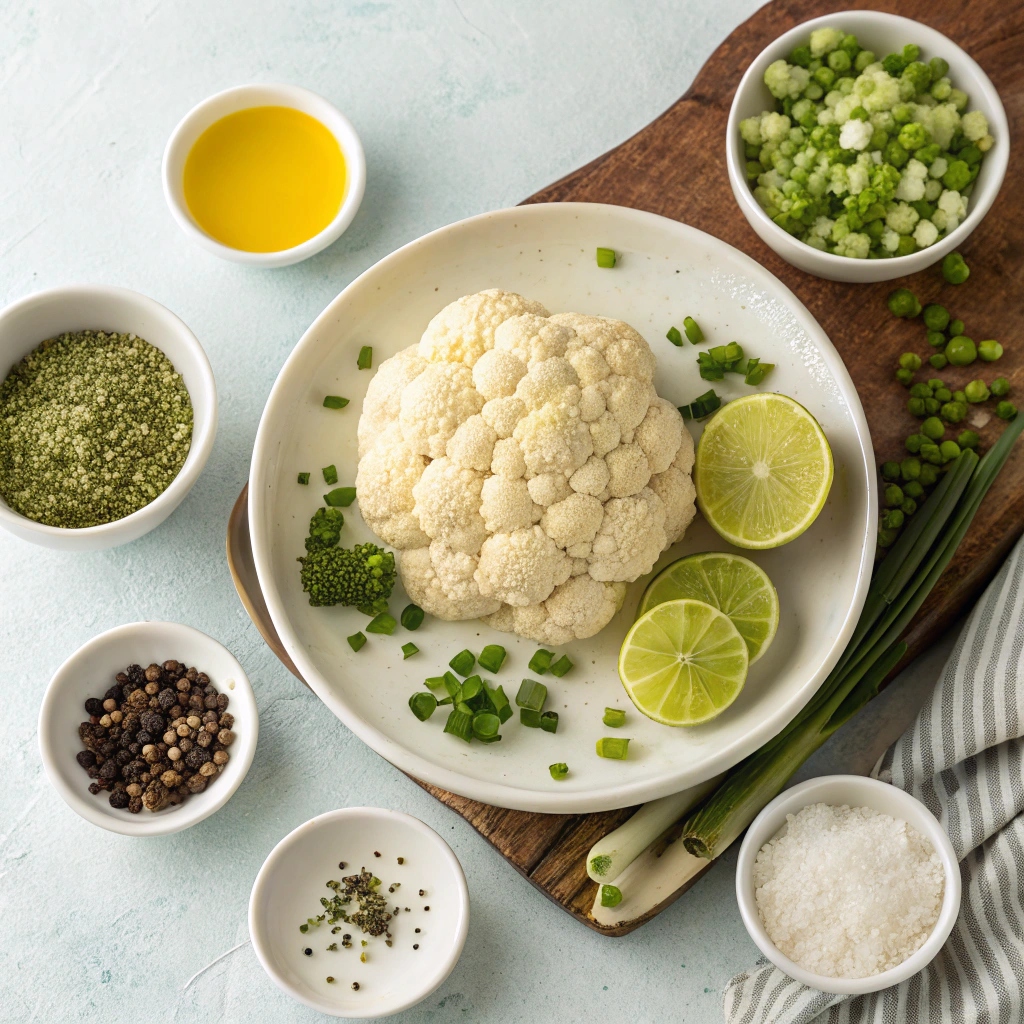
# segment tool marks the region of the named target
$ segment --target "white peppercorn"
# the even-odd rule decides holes
[[[178,761],[182,755],[182,751],[176,746],[171,746],[167,752],[168,758],[172,761]]]
[[[225,746],[229,746],[235,738],[235,734],[230,730],[226,729],[221,729],[217,735],[217,741]]]
[[[229,755],[227,751],[223,750],[218,750],[213,755],[212,760],[214,764],[219,766],[226,764],[229,759]]]

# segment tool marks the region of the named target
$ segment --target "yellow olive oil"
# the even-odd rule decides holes
[[[318,120],[296,109],[280,106],[261,106],[241,110],[219,119],[201,134],[186,157],[183,185],[186,203],[194,219],[205,232],[224,245],[248,252],[275,252],[295,247],[320,233],[336,217],[346,190],[346,162],[336,137]]]

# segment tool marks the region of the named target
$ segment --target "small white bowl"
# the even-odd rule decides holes
[[[936,956],[951,932],[959,911],[961,896],[961,880],[957,858],[947,834],[932,813],[917,799],[892,785],[867,777],[851,775],[833,775],[813,779],[788,789],[766,806],[749,827],[740,848],[736,872],[736,893],[742,919],[749,935],[764,955],[784,973],[805,985],[824,992],[857,996],[881,990],[905,980],[920,971]],[[928,838],[942,861],[945,875],[943,900],[933,932],[917,951],[896,967],[876,975],[859,979],[827,977],[805,970],[782,953],[767,934],[756,905],[753,869],[758,851],[786,825],[787,816],[817,802],[832,805],[865,806],[905,821]]]
[[[435,991],[450,974],[462,952],[469,926],[469,897],[463,869],[447,843],[424,823],[405,813],[371,807],[353,807],[321,814],[299,826],[274,847],[256,877],[249,904],[249,933],[258,958],[272,980],[287,994],[313,1009],[338,1017],[365,1019],[390,1015],[411,1007]],[[341,933],[334,935],[326,922],[302,935],[298,927],[321,912],[320,898],[333,895],[324,883],[358,872],[364,866],[382,880],[381,890],[391,905],[403,908],[390,924],[394,945],[386,948],[383,936],[368,939],[364,949],[360,928],[342,923],[342,931],[352,934],[352,948],[340,947]],[[392,882],[402,883],[393,895],[386,890]],[[332,942],[339,942],[337,952],[325,949]],[[368,957],[365,964],[358,959],[364,950]],[[304,955],[304,947],[314,950],[311,956]]]
[[[86,330],[134,333],[162,351],[181,375],[193,407],[193,432],[189,453],[177,476],[155,500],[120,520],[92,527],[69,529],[42,524],[16,513],[0,497],[0,524],[21,539],[53,548],[78,551],[100,550],[133,541],[161,524],[184,498],[202,472],[213,446],[217,425],[217,393],[212,370],[205,353],[192,331],[173,313],[151,298],[125,288],[97,285],[75,285],[44,290],[12,303],[0,312],[0,373],[5,377],[12,367],[42,342],[63,333]]]
[[[191,109],[175,128],[166,145],[162,165],[163,193],[174,219],[189,238],[222,259],[264,268],[281,267],[300,262],[329,246],[346,230],[358,211],[364,194],[366,175],[365,155],[359,137],[350,121],[331,103],[319,95],[301,87],[277,84],[251,84],[231,88],[207,98]],[[190,213],[184,194],[183,181],[185,162],[192,147],[203,132],[218,120],[232,113],[257,106],[282,106],[296,109],[316,119],[332,133],[338,142],[346,163],[345,193],[336,216],[322,231],[299,245],[284,250],[269,252],[252,252],[236,249],[218,242],[200,227]]]
[[[751,226],[762,240],[793,266],[823,278],[856,283],[887,281],[925,270],[964,242],[992,206],[1007,170],[1010,146],[1007,118],[995,86],[978,64],[949,38],[919,22],[899,16],[870,10],[841,11],[802,23],[775,40],[749,65],[737,88],[727,122],[726,152],[729,177],[736,200]],[[739,130],[740,120],[774,108],[775,101],[762,81],[766,67],[777,59],[787,58],[795,47],[808,41],[812,29],[830,25],[856,35],[861,46],[882,57],[912,42],[920,46],[925,60],[938,56],[949,62],[952,84],[969,94],[969,107],[985,113],[996,145],[986,154],[969,200],[967,218],[953,231],[929,247],[906,256],[883,259],[857,259],[820,251],[797,239],[774,223],[755,199],[745,173],[746,160]]]
[[[66,803],[84,819],[105,829],[128,836],[154,836],[175,833],[200,822],[222,807],[239,787],[252,762],[258,739],[258,714],[253,691],[244,670],[231,653],[213,638],[187,625],[147,620],[115,627],[88,641],[62,664],[49,683],[40,708],[38,728],[41,757],[49,779]],[[146,666],[172,659],[181,661],[207,674],[215,687],[230,698],[228,710],[234,717],[235,740],[229,748],[230,760],[203,792],[191,795],[180,804],[153,813],[144,808],[138,815],[111,807],[105,791],[95,795],[88,792],[90,778],[76,761],[76,755],[83,747],[78,735],[78,724],[89,719],[83,707],[86,698],[99,697],[114,683],[114,676],[131,664]]]

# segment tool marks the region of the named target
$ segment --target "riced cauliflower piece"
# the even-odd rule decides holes
[[[948,233],[955,229],[966,216],[967,210],[967,199],[956,190],[943,190],[937,202],[938,209],[931,219],[942,231],[942,226],[934,219],[940,213],[945,214],[945,223],[944,230]]]
[[[764,81],[772,95],[779,99],[789,98],[794,100],[798,99],[810,80],[810,72],[806,69],[798,66],[790,65],[785,59],[779,59],[770,64],[764,73]]]
[[[976,142],[989,134],[989,127],[985,114],[977,109],[963,115],[961,119],[961,129],[965,137],[972,142]]]
[[[820,58],[838,48],[844,36],[844,32],[840,29],[828,27],[822,27],[811,31],[809,44],[812,56],[816,58]]]
[[[866,149],[871,139],[874,130],[870,122],[852,119],[844,122],[840,133],[839,144],[841,148],[859,151]]]
[[[932,221],[923,219],[918,222],[913,233],[913,237],[918,246],[925,248],[933,244],[938,239],[938,229]]]
[[[903,169],[895,195],[895,199],[910,202],[918,201],[924,198],[925,184],[928,174],[928,167],[920,161],[912,158]]]
[[[453,621],[484,616],[490,624],[551,645],[586,638],[605,626],[621,604],[627,583],[650,571],[663,549],[680,538],[695,514],[692,439],[673,404],[658,397],[653,385],[655,358],[646,340],[627,323],[569,312],[549,317],[539,304],[514,294],[494,289],[455,301],[432,319],[420,343],[383,362],[369,388],[359,426],[360,458],[356,484],[361,513],[372,530],[399,551],[399,569],[409,597],[430,614]],[[768,126],[769,133],[789,132],[789,119],[781,115]]]

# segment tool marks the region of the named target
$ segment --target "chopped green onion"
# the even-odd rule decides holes
[[[476,711],[481,710],[486,699],[484,686],[481,677],[473,675],[463,681],[461,685],[461,701]]]
[[[547,687],[541,683],[528,678],[523,679],[515,700],[516,706],[538,712],[542,710],[547,697]]]
[[[338,480],[338,473],[335,465],[332,464],[323,468],[322,472],[324,483],[329,484],[335,484]]]
[[[455,672],[464,677],[468,676],[472,670],[476,660],[474,655],[468,649],[464,649],[453,657],[448,664]]]
[[[372,618],[365,628],[367,632],[379,634],[392,635],[397,625],[395,618],[389,612],[383,612]]]
[[[473,732],[472,726],[474,716],[472,711],[465,704],[459,703],[452,709],[445,724],[444,731],[468,742],[472,739]]]
[[[601,887],[601,894],[600,898],[601,906],[611,908],[616,906],[622,901],[622,893],[616,886],[604,883]]]
[[[310,477],[310,472],[299,472],[297,478],[297,482],[301,485],[308,485]]]
[[[541,728],[541,712],[527,708],[520,708],[520,720],[522,725],[531,728]]]
[[[683,346],[683,338],[679,330],[675,326],[671,326],[666,334],[667,339],[674,345],[678,347]]]
[[[367,640],[366,636],[362,632],[358,632],[346,638],[349,645],[354,652],[358,652],[366,644]]]
[[[477,660],[482,668],[490,672],[498,673],[506,657],[506,651],[504,647],[492,644],[484,647]]]
[[[705,340],[702,330],[694,319],[688,315],[683,320],[684,332],[687,338],[693,345],[697,345]]]
[[[445,687],[450,697],[462,698],[457,696],[461,693],[461,684],[457,677],[450,672],[445,672],[443,678]]]
[[[567,777],[569,770],[567,764],[563,762],[551,764],[549,767],[549,772],[552,778],[557,781]]]
[[[626,714],[624,710],[614,708],[606,707],[604,713],[602,721],[605,726],[615,728],[619,728],[625,724]]]
[[[438,676],[436,677],[429,677],[425,679],[425,684],[428,689],[436,694],[443,692],[450,696],[446,686],[446,681],[444,676]]]
[[[540,720],[539,725],[542,730],[554,734],[557,730],[559,717],[557,712],[549,711],[545,711],[540,716]]]
[[[403,660],[405,660],[419,652],[419,648],[414,643],[410,642],[402,645]]]
[[[357,368],[360,370],[372,368],[372,346],[363,346],[360,350],[357,359]]]
[[[478,739],[487,740],[497,736],[501,723],[498,716],[490,712],[483,711],[474,715],[472,722],[473,733]]]
[[[628,746],[630,740],[625,738],[611,737],[603,737],[597,740],[596,747],[596,751],[597,755],[604,758],[625,760],[627,756]]]
[[[763,363],[753,360],[749,361],[757,365],[749,366],[744,379],[745,384],[752,386],[756,386],[760,384],[769,373],[775,368],[775,364],[769,363]]]
[[[720,407],[722,403],[720,398],[712,388],[700,396],[688,405],[679,407],[679,411],[684,420],[701,419]]]
[[[708,353],[702,352],[698,357],[699,374],[702,379],[709,381],[719,381],[724,380],[725,369],[713,359]]]
[[[502,724],[512,717],[513,712],[509,701],[504,692],[503,687],[500,685],[494,689],[488,689],[488,695],[491,703]]]
[[[596,252],[596,260],[598,268],[613,268],[616,264],[616,255],[614,250],[609,248],[597,247]]]
[[[563,677],[574,667],[574,663],[569,659],[567,655],[563,655],[556,661],[550,665],[549,671],[556,677]]]
[[[547,671],[554,657],[553,652],[543,649],[538,649],[528,663],[528,668],[533,671],[539,674],[545,674]]]
[[[409,700],[409,706],[415,716],[421,721],[425,721],[430,718],[437,706],[437,701],[434,695],[428,692],[417,692],[412,695]]]
[[[325,503],[331,507],[347,507],[351,505],[356,497],[356,489],[353,487],[339,487],[332,490],[323,496]]]
[[[409,604],[403,610],[400,617],[401,625],[405,628],[411,631],[417,630],[424,620],[425,614],[421,608],[414,604]]]
[[[324,397],[323,407],[331,409],[342,409],[349,404],[349,399],[339,396],[329,395]]]

